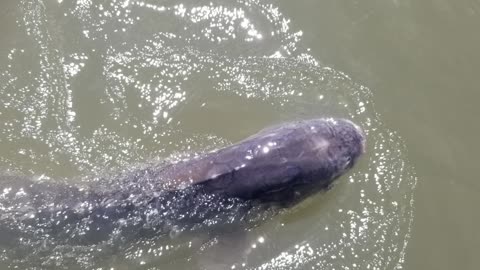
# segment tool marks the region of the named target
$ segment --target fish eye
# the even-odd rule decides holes
[[[346,162],[348,164],[350,164],[352,160],[351,156],[348,156]]]
[[[350,166],[352,161],[352,160],[351,156],[347,156],[349,157],[346,157],[345,164],[344,163],[344,168],[346,168]]]

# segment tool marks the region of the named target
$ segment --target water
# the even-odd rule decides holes
[[[449,48],[456,45],[447,42],[437,45],[447,30],[436,25],[443,18],[457,18],[455,12],[471,12],[471,16],[458,22],[458,26],[469,26],[476,17],[477,6],[473,1],[468,9],[455,10],[449,5],[431,7],[407,2],[378,3],[374,1],[365,4],[322,1],[289,2],[241,1],[183,1],[83,1],[9,1],[2,4],[0,52],[4,60],[0,65],[0,118],[3,126],[0,131],[0,165],[3,184],[18,178],[63,180],[75,184],[112,180],[117,172],[151,163],[162,162],[221,147],[242,139],[266,126],[287,121],[328,115],[350,118],[364,128],[368,137],[367,154],[351,173],[341,178],[332,190],[313,197],[291,209],[265,216],[256,226],[222,235],[218,243],[207,238],[201,232],[177,237],[145,236],[123,243],[111,241],[86,246],[67,241],[63,246],[34,245],[27,239],[15,249],[0,248],[1,265],[22,268],[43,263],[42,268],[187,269],[225,267],[221,258],[227,257],[227,264],[250,269],[384,269],[413,268],[448,269],[449,265],[469,267],[473,265],[465,250],[440,258],[429,258],[444,251],[434,234],[456,234],[460,229],[450,227],[444,232],[442,222],[455,215],[442,215],[435,196],[426,192],[428,180],[441,175],[438,164],[442,164],[447,175],[454,176],[455,166],[467,166],[453,158],[453,145],[435,132],[444,124],[431,111],[446,109],[447,99],[441,99],[444,106],[432,105],[430,92],[418,90],[456,86],[468,88],[468,58],[457,58],[465,66],[460,73],[449,64],[453,56],[437,57],[443,50],[429,51],[431,47]],[[18,211],[21,205],[5,210],[11,199],[5,199],[19,190],[11,190],[0,198],[3,220],[12,219],[7,213]],[[459,85],[455,76],[438,77],[440,65],[465,81]],[[465,231],[475,228],[459,214],[456,219]],[[452,240],[475,251],[475,243],[464,239]],[[34,229],[32,239],[46,238],[41,230]],[[418,190],[415,195],[417,176],[412,164],[421,172]],[[446,195],[448,187],[439,185],[434,190]],[[466,42],[464,53],[468,55],[475,47]],[[417,13],[429,10],[431,17],[420,17]],[[26,250],[30,256],[15,256]]]

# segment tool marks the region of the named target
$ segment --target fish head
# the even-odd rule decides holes
[[[365,134],[361,128],[350,120],[344,119],[327,119],[327,124],[331,132],[331,136],[328,141],[329,142],[327,150],[327,154],[331,163],[338,170],[336,177],[353,167],[360,157],[366,150],[366,141]]]

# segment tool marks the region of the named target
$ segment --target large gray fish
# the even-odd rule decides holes
[[[108,184],[87,188],[50,181],[36,182],[0,182],[3,192],[0,197],[0,234],[9,236],[0,240],[0,246],[17,246],[19,239],[34,239],[51,240],[51,245],[68,244],[82,245],[112,239],[112,235],[127,234],[134,236],[147,230],[156,234],[167,231],[177,230],[202,224],[218,222],[225,211],[231,214],[222,220],[229,220],[250,206],[249,201],[266,201],[287,202],[297,197],[299,191],[313,191],[326,188],[338,177],[354,165],[365,149],[365,137],[360,128],[349,120],[328,118],[291,122],[266,129],[240,142],[219,150],[204,154],[192,159],[165,166],[154,166],[132,172],[118,180],[110,180]]]
[[[174,189],[194,185],[198,186],[207,192],[223,194],[230,197],[237,197],[245,199],[264,199],[274,198],[278,200],[287,199],[277,196],[281,194],[286,195],[295,192],[297,187],[309,185],[318,188],[326,188],[336,178],[353,166],[365,149],[365,138],[360,128],[349,120],[327,118],[329,119],[317,119],[288,123],[265,129],[254,135],[236,144],[185,162],[181,162],[164,168],[159,176],[164,189]]]

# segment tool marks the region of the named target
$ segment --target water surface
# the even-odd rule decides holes
[[[464,230],[474,232],[472,223],[460,216],[440,214],[440,208],[430,201],[439,198],[427,194],[426,189],[448,195],[448,186],[420,189],[414,199],[416,176],[412,164],[423,173],[419,179],[442,178],[441,168],[452,180],[458,167],[464,170],[470,166],[452,156],[463,148],[452,135],[436,135],[445,122],[451,122],[451,129],[457,128],[455,117],[444,113],[444,122],[433,111],[449,108],[448,98],[435,102],[428,89],[469,89],[473,66],[466,55],[474,54],[474,34],[459,46],[442,37],[449,28],[469,27],[476,17],[476,3],[460,3],[455,6],[371,1],[365,4],[324,1],[295,3],[252,1],[179,1],[173,1],[11,1],[2,4],[7,12],[2,20],[2,34],[7,38],[0,45],[3,58],[0,71],[1,167],[5,173],[43,179],[65,179],[73,184],[91,181],[124,169],[215,149],[240,140],[266,126],[285,121],[323,116],[348,117],[364,128],[368,136],[368,151],[363,160],[331,190],[266,220],[243,235],[228,240],[231,253],[248,251],[247,259],[228,261],[250,269],[392,269],[405,267],[405,259],[413,265],[435,266],[449,257],[425,261],[420,254],[443,254],[444,250],[428,243],[442,240],[422,238],[419,232],[433,231],[443,235],[451,235],[463,230],[452,227],[443,231],[432,225],[457,221]],[[190,245],[196,236],[180,238],[151,237],[120,245],[105,243],[113,255],[105,252],[105,245],[87,247],[75,245],[42,249],[28,243],[23,246],[31,256],[15,258],[15,250],[3,250],[1,257],[3,265],[24,267],[42,260],[45,268],[96,267],[163,269],[178,268],[197,269],[201,263],[216,263],[223,245],[211,243],[215,255],[206,254],[195,245]],[[473,265],[468,253],[476,247],[464,238],[453,240],[471,248],[448,254],[467,268]],[[472,14],[452,26],[449,20],[460,19],[459,14]],[[464,192],[454,190],[452,202],[458,201]],[[464,55],[455,57],[450,49],[463,49]],[[425,220],[429,215],[437,218],[436,222]],[[449,32],[460,40],[466,36]],[[419,206],[415,216],[413,205]]]

